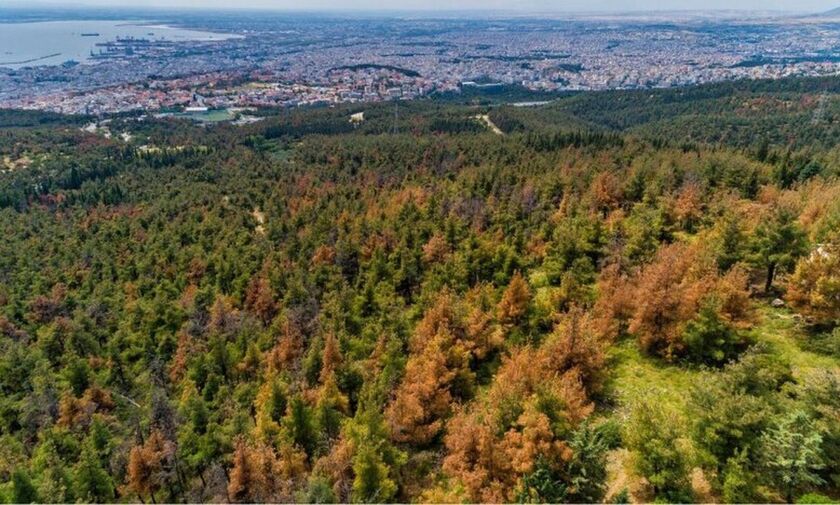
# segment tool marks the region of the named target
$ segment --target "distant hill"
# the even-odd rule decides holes
[[[823,14],[823,16],[828,17],[840,17],[840,6],[836,8],[828,11]]]
[[[543,107],[499,107],[490,111],[491,121],[505,131],[531,131],[558,125],[572,129],[577,125],[586,125],[604,132],[637,134],[652,138],[666,138],[713,144],[722,143],[732,147],[747,148],[755,145],[758,138],[772,145],[798,148],[809,146],[828,148],[836,145],[840,134],[840,124],[834,121],[814,122],[817,96],[824,93],[830,97],[840,96],[840,77],[831,77],[770,80],[741,80],[690,87],[653,90],[619,90],[577,94],[558,97]],[[840,102],[826,99],[823,118],[833,118],[840,113]]]

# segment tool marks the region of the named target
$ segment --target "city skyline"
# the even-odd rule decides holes
[[[110,21],[91,20],[99,10],[75,11],[80,20],[29,26],[18,24],[7,28],[0,37],[5,59],[0,60],[0,108],[27,108],[79,114],[181,109],[223,109],[245,107],[289,107],[418,98],[444,93],[457,93],[475,86],[512,86],[536,94],[593,90],[662,88],[741,79],[767,79],[837,74],[840,59],[831,48],[840,47],[840,33],[830,29],[836,22],[829,18],[784,16],[693,15],[679,16],[570,16],[562,22],[547,16],[487,16],[451,13],[437,19],[420,15],[286,15],[282,13],[159,10],[151,11],[101,9]],[[22,10],[19,19],[59,20],[60,9],[30,13]],[[137,29],[119,19],[126,15],[135,19],[154,18],[155,28]],[[167,25],[199,31],[166,34]],[[214,31],[215,38],[200,30]]]

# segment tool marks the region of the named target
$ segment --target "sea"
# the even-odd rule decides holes
[[[122,38],[131,37],[153,40],[186,41],[214,41],[238,37],[238,35],[201,31],[156,24],[145,24],[134,21],[123,21],[75,20],[14,23],[0,23],[0,66],[15,69],[28,66],[49,65],[59,65],[69,61],[84,63],[90,60],[91,51],[98,52],[97,43],[113,41],[118,37]]]

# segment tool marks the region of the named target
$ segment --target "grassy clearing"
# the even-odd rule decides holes
[[[806,377],[811,371],[818,369],[835,369],[840,368],[840,360],[834,357],[805,350],[803,344],[806,339],[810,338],[797,317],[789,310],[785,308],[777,309],[765,305],[758,308],[758,323],[751,331],[753,338],[758,342],[764,342],[771,346],[772,351],[791,365],[795,378]]]
[[[629,407],[642,397],[653,393],[681,410],[685,404],[688,392],[695,377],[699,374],[700,370],[676,364],[669,364],[660,359],[644,355],[639,349],[635,340],[629,339],[617,344],[611,348],[608,354],[609,363],[607,368],[612,373],[605,386],[606,397],[620,408]]]
[[[190,112],[185,112],[177,115],[185,118],[204,123],[212,123],[232,120],[236,116],[226,109],[213,109],[213,110]]]

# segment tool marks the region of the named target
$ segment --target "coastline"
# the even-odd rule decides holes
[[[39,57],[32,58],[25,60],[6,62],[0,62],[0,68],[8,65],[26,65],[26,64],[44,60],[56,57],[61,55],[63,53],[56,53],[47,55]]]

